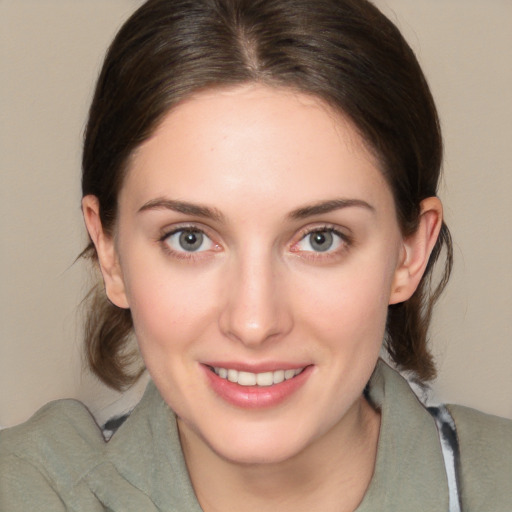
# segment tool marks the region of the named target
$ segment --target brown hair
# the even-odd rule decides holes
[[[136,11],[120,30],[108,51],[96,88],[85,135],[82,186],[83,195],[93,194],[99,199],[101,220],[106,231],[112,233],[117,214],[117,199],[130,158],[136,148],[152,134],[168,111],[182,99],[202,89],[254,82],[291,88],[319,97],[351,119],[375,154],[394,195],[398,219],[404,234],[413,233],[418,223],[420,203],[425,198],[436,195],[442,158],[442,141],[436,109],[426,81],[414,54],[397,29],[375,6],[364,0],[150,0]],[[435,368],[427,344],[427,332],[433,305],[446,283],[451,269],[452,250],[449,232],[444,224],[419,288],[409,301],[389,307],[385,344],[391,357],[400,368],[414,372],[420,379],[427,380],[435,376]],[[133,354],[126,351],[133,327],[130,312],[109,304],[102,287],[97,287],[91,294],[92,302],[86,324],[86,350],[90,368],[108,385],[117,388],[130,384],[139,375],[126,371]],[[444,272],[437,287],[431,286],[432,269],[444,246],[447,251]],[[92,242],[83,253],[97,259]]]

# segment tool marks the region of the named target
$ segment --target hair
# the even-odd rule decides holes
[[[114,234],[117,211],[117,198],[134,151],[153,134],[166,114],[182,100],[204,89],[256,82],[274,87],[285,87],[318,97],[351,120],[374,154],[394,196],[398,221],[404,236],[413,233],[418,225],[421,200],[436,195],[442,162],[442,141],[439,121],[433,99],[415,55],[393,23],[367,0],[148,0],[121,27],[108,51],[97,84],[84,137],[82,188],[83,195],[93,194],[98,198],[103,229],[109,234]],[[435,366],[427,342],[427,332],[434,304],[448,280],[452,263],[452,246],[448,227],[444,223],[419,287],[409,300],[389,307],[384,345],[399,369],[411,371],[423,382],[435,377]],[[129,348],[133,326],[130,311],[118,308],[109,302],[102,286],[96,286],[91,292],[85,332],[86,355],[90,368],[107,385],[119,389],[131,385],[141,372],[128,371],[134,355]],[[437,286],[432,285],[432,270],[444,247],[445,264]],[[91,241],[82,254],[97,262],[95,249]]]

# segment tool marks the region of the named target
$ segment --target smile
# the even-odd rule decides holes
[[[219,367],[212,367],[213,372],[221,378],[237,384],[241,386],[255,386],[268,387],[292,379],[303,372],[304,368],[280,370],[258,373],[254,373]]]

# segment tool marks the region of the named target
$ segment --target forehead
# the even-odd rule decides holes
[[[147,201],[159,196],[170,196],[175,199],[206,203],[227,201],[236,198],[243,204],[255,201],[279,202],[292,209],[298,204],[324,200],[334,195],[375,201],[383,194],[389,196],[390,192],[374,158],[355,128],[343,115],[335,111],[318,98],[289,90],[258,85],[248,85],[229,89],[218,89],[199,93],[181,103],[169,112],[151,138],[140,146],[133,157],[121,194],[121,200]]]

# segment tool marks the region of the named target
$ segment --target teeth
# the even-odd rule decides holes
[[[256,385],[257,377],[256,379],[256,374],[242,371],[238,372],[238,383],[243,386],[252,386]]]
[[[287,370],[284,372],[284,376],[285,380],[287,380],[293,378],[295,375],[295,370]]]
[[[269,386],[273,384],[274,383],[273,378],[273,372],[264,372],[266,373],[262,373],[256,374],[256,384],[259,386]]]
[[[284,370],[279,370],[271,372],[255,373],[240,371],[218,367],[214,367],[213,370],[218,376],[231,382],[244,386],[258,386],[265,387],[280,383],[286,380],[289,380],[302,372],[304,368]]]
[[[273,372],[273,383],[276,384],[283,382],[285,379],[285,371],[283,370],[280,370]]]

